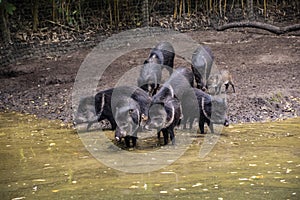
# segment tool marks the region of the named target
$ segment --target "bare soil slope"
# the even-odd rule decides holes
[[[231,123],[259,121],[297,116],[300,112],[300,64],[300,37],[285,35],[278,36],[262,32],[251,32],[248,29],[240,32],[232,31],[217,32],[213,31],[199,31],[187,33],[195,40],[201,44],[209,45],[215,54],[215,63],[219,69],[228,68],[233,75],[236,89],[236,93],[232,93],[230,88],[227,96],[228,98],[229,110],[228,115]],[[13,110],[35,114],[40,117],[52,119],[59,119],[65,122],[72,122],[71,99],[72,87],[78,70],[82,62],[89,52],[88,50],[80,50],[64,55],[48,58],[29,60],[24,61],[15,65],[0,69],[0,111],[6,111]],[[147,57],[149,50],[146,49],[142,51],[133,52],[128,56],[126,60],[117,58],[104,74],[99,83],[99,89],[105,89],[113,86],[121,75],[130,69],[132,65]],[[181,59],[175,58],[175,67],[182,64]]]

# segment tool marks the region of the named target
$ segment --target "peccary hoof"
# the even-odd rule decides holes
[[[230,126],[229,125],[229,121],[227,120],[225,120],[224,125],[226,127]]]

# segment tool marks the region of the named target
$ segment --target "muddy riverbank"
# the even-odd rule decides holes
[[[232,93],[230,89],[227,95],[229,108],[228,115],[231,123],[250,122],[272,120],[294,117],[300,115],[300,69],[299,65],[300,37],[287,35],[276,36],[265,32],[254,32],[250,30],[217,32],[213,31],[199,31],[186,33],[200,44],[208,45],[213,50],[215,57],[215,63],[219,69],[228,68],[233,75],[236,89],[236,93]],[[51,119],[58,119],[64,122],[72,122],[71,94],[77,72],[81,64],[90,51],[77,49],[79,51],[63,55],[59,55],[41,59],[33,59],[19,62],[15,65],[0,68],[0,111],[15,111],[34,114],[39,117]],[[149,51],[142,48],[138,51],[132,52],[121,58],[117,58],[105,72],[99,81],[99,89],[106,89],[114,86],[121,76],[141,60],[147,57]],[[181,64],[180,60],[175,58],[175,68]]]

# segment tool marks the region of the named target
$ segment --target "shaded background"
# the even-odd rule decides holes
[[[281,1],[275,0],[168,0],[40,0],[27,0],[23,1],[11,0],[0,0],[0,27],[1,31],[0,46],[0,62],[1,66],[16,62],[22,59],[53,55],[57,53],[61,54],[83,48],[90,48],[114,33],[133,28],[148,26],[169,28],[184,32],[192,30],[214,29],[220,25],[232,22],[247,21],[256,21],[278,26],[284,26],[299,23],[300,15],[300,5],[299,1],[293,0],[285,0]]]

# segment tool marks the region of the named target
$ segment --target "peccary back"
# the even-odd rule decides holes
[[[194,52],[192,56],[192,69],[195,76],[195,79],[197,84],[197,88],[200,89],[205,90],[207,87],[206,83],[209,77],[214,59],[213,53],[212,53],[211,49],[207,46],[199,46]]]
[[[154,63],[161,64],[162,66],[162,68],[166,68],[169,72],[170,76],[174,65],[175,51],[171,43],[163,41],[163,42],[158,43],[152,50],[151,48],[150,54],[147,60],[145,60],[145,63]]]
[[[161,51],[162,51],[164,59],[162,64],[167,66],[171,68],[173,68],[174,64],[175,51],[172,45],[170,44],[172,43],[166,42],[161,42],[154,48]]]
[[[143,65],[141,71],[140,70],[140,75],[137,81],[139,87],[143,89],[144,91],[148,92],[150,96],[153,96],[157,91],[161,81],[162,72],[161,71],[161,66],[160,64],[152,63],[147,63]]]
[[[194,80],[192,70],[186,67],[178,67],[172,74],[170,77],[163,85],[156,95],[153,96],[152,101],[153,102],[161,102],[168,98],[169,97],[174,97],[176,96],[180,101],[183,97],[183,95],[185,91],[191,89],[193,86],[193,82]]]

